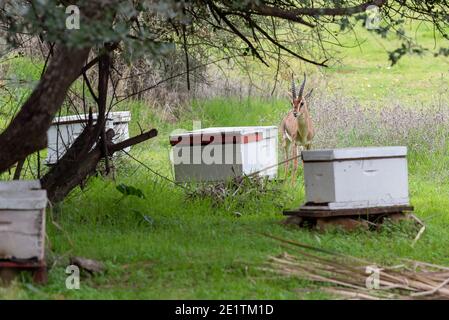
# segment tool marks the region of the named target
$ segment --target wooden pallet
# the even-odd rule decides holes
[[[311,227],[322,231],[331,226],[339,226],[346,230],[352,230],[361,227],[368,229],[377,229],[383,222],[385,218],[389,218],[393,220],[401,220],[407,218],[407,214],[413,211],[413,206],[396,206],[374,207],[343,209],[328,209],[322,205],[312,205],[306,204],[297,209],[290,210],[286,210],[282,213],[288,217],[284,223],[298,225],[301,227]]]
[[[33,281],[38,284],[44,284],[48,282],[47,273],[47,267],[45,261],[38,261],[36,260],[24,261],[0,260],[0,281],[7,284],[13,280],[17,275],[20,271],[26,271],[31,272],[33,277]]]

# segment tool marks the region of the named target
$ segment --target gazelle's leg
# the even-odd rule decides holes
[[[293,163],[292,183],[293,185],[296,181],[296,179],[298,164],[298,157],[297,159],[298,153],[298,146],[296,142],[294,142],[292,148],[292,158],[294,158]]]
[[[283,140],[283,144],[285,155],[285,159],[286,161],[289,157],[289,146],[290,144],[287,138],[284,138]],[[288,161],[284,163],[284,169],[285,167],[284,174],[286,180],[287,178],[288,170],[289,166],[289,162]]]

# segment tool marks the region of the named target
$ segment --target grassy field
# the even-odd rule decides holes
[[[60,205],[48,211],[48,257],[50,268],[48,285],[40,287],[31,284],[26,276],[8,289],[0,289],[0,298],[60,299],[110,299],[114,298],[161,299],[307,299],[333,298],[320,292],[318,287],[300,280],[277,277],[257,270],[269,257],[286,251],[279,243],[260,234],[268,233],[387,264],[395,264],[405,257],[449,266],[447,247],[449,240],[449,143],[447,89],[449,63],[443,59],[408,57],[389,69],[384,48],[367,34],[366,47],[346,50],[342,63],[319,75],[328,83],[326,97],[315,97],[313,114],[319,121],[316,147],[333,146],[403,144],[409,146],[410,195],[417,214],[427,225],[427,229],[415,246],[411,245],[417,231],[410,223],[388,224],[379,232],[358,231],[351,233],[335,230],[324,234],[281,225],[283,208],[298,207],[304,200],[302,171],[295,186],[275,181],[269,186],[273,191],[256,198],[241,196],[230,198],[220,205],[214,205],[212,199],[190,199],[184,190],[159,177],[133,160],[126,157],[120,161],[117,179],[94,178],[84,190],[77,189]],[[132,110],[131,134],[138,133],[137,118],[142,125],[159,128],[159,137],[133,148],[132,155],[160,174],[171,178],[168,136],[175,128],[191,129],[192,120],[201,120],[203,127],[215,126],[266,125],[278,124],[281,116],[288,108],[285,101],[215,99],[208,101],[194,101],[178,123],[168,123],[141,101],[133,101],[119,108]],[[65,286],[65,270],[70,256],[81,256],[101,260],[107,265],[107,271],[103,275],[81,278],[81,290],[68,290]],[[145,198],[123,197],[115,188],[120,182],[143,190]],[[369,118],[375,109],[383,111],[388,115],[364,126],[355,124],[363,112]],[[410,114],[403,111],[423,103],[427,107]],[[349,105],[351,100],[341,100],[341,95],[356,100],[355,105]],[[312,288],[311,292],[300,291],[305,287]],[[19,62],[17,74],[24,67]],[[401,102],[399,110],[395,102]],[[422,36],[429,37],[424,30]]]
[[[398,104],[405,104],[410,107],[423,106],[430,104],[448,95],[449,81],[449,59],[443,56],[433,57],[434,53],[445,46],[445,40],[432,29],[430,25],[414,23],[404,24],[404,30],[408,38],[428,49],[422,55],[410,54],[404,56],[393,67],[388,58],[388,53],[400,47],[401,43],[391,31],[384,39],[371,31],[358,27],[354,31],[336,32],[334,38],[330,39],[332,43],[341,43],[341,48],[327,43],[323,44],[334,55],[327,68],[315,67],[295,59],[284,57],[280,65],[279,80],[290,81],[292,69],[301,80],[303,70],[307,71],[309,78],[309,83],[316,87],[321,88],[328,94],[340,95],[356,98],[364,104],[376,106]],[[254,63],[250,72],[254,81],[264,88],[267,83],[272,86],[276,61],[270,61],[272,68],[261,68],[260,64]]]
[[[344,45],[353,47],[340,49],[340,64],[336,65],[325,72],[328,77],[331,90],[353,96],[367,103],[377,103],[381,101],[388,103],[405,103],[413,106],[427,104],[448,93],[449,79],[449,60],[445,57],[432,58],[432,52],[439,51],[439,46],[444,43],[442,37],[436,35],[434,40],[434,33],[431,27],[425,24],[412,23],[405,26],[405,31],[411,38],[431,50],[421,55],[405,55],[393,68],[388,60],[388,52],[396,49],[398,45],[394,35],[389,35],[383,39],[364,29],[357,30],[357,36],[361,46],[353,46],[358,42],[348,35],[343,36],[341,40]]]
[[[189,201],[183,190],[158,177],[130,159],[123,160],[117,181],[100,178],[94,179],[84,191],[77,190],[60,206],[49,212],[48,231],[49,247],[48,254],[51,267],[49,285],[37,288],[25,281],[17,284],[15,288],[1,291],[5,297],[24,298],[116,298],[171,299],[272,298],[276,299],[295,298],[308,299],[329,298],[318,291],[304,294],[295,289],[311,286],[298,280],[277,278],[257,270],[266,260],[267,256],[282,253],[285,249],[278,243],[259,234],[264,232],[370,259],[379,263],[394,264],[404,257],[449,265],[446,245],[449,241],[447,226],[449,219],[449,183],[440,177],[447,177],[449,169],[447,151],[436,152],[430,157],[423,157],[412,148],[409,158],[411,199],[417,214],[427,225],[427,230],[414,248],[411,244],[417,230],[409,224],[389,225],[381,232],[360,231],[348,233],[338,230],[323,234],[280,225],[282,208],[295,207],[302,203],[304,192],[301,175],[298,184],[292,188],[289,184],[273,183],[273,187],[281,190],[263,196],[259,199],[233,198],[218,206],[213,206],[211,199]],[[258,111],[273,108],[281,108],[281,105],[257,101],[244,103],[218,100],[194,106],[191,116],[201,114],[205,125],[254,124],[268,124],[274,121]],[[170,177],[167,137],[174,126],[163,123],[154,114],[147,119],[162,131],[158,138],[134,148],[132,155],[162,174]],[[71,255],[93,258],[104,261],[109,269],[104,275],[82,279],[80,290],[66,290],[65,285],[65,268]],[[147,198],[130,197],[121,200],[121,194],[115,189],[118,182],[140,188]],[[131,105],[134,114],[145,113],[144,106],[138,102]],[[189,120],[179,125],[188,128]],[[222,112],[217,120],[217,111],[219,107]],[[363,145],[363,141],[356,141],[352,144]],[[238,106],[242,112],[233,112]],[[132,130],[138,130],[133,123]]]

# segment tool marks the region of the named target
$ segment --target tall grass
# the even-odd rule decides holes
[[[449,166],[449,101],[440,100],[419,108],[397,103],[374,105],[363,104],[356,100],[340,96],[317,93],[310,102],[309,106],[316,130],[313,148],[323,148],[401,145],[408,147],[411,168],[424,164],[424,171],[436,173],[443,178],[448,176]],[[279,125],[281,119],[290,109],[289,102],[285,100],[266,100],[253,98],[244,100],[232,99],[216,99],[205,101],[194,101],[190,110],[186,111],[181,122],[171,128],[179,127],[185,129],[191,129],[193,120],[201,120],[202,127],[217,126],[274,125]]]
[[[353,100],[332,96],[324,97],[318,95],[309,103],[317,132],[313,148],[359,147],[368,146],[403,145],[408,147],[409,170],[411,175],[411,183],[424,180],[447,184],[449,173],[449,108],[442,106],[429,106],[425,109],[412,109],[406,106],[394,105],[368,108]],[[120,193],[115,190],[115,182],[98,178],[93,180],[84,191],[76,190],[69,196],[63,208],[72,208],[66,219],[74,219],[79,222],[112,225],[119,224],[134,225],[142,223],[142,216],[149,212],[164,212],[171,215],[180,210],[196,210],[207,216],[212,212],[226,216],[232,216],[243,207],[243,212],[280,212],[282,207],[289,207],[297,205],[301,202],[304,194],[301,175],[296,186],[297,193],[292,194],[290,185],[273,185],[272,188],[280,188],[280,192],[268,193],[256,199],[240,196],[231,197],[218,206],[213,205],[213,199],[202,198],[190,201],[185,191],[169,183],[131,159],[124,157],[117,163],[118,173],[117,181],[138,187],[148,195],[147,201],[127,199],[119,201]],[[201,119],[203,127],[224,126],[277,125],[283,114],[289,111],[288,102],[277,100],[268,101],[259,99],[214,99],[206,101],[193,101],[190,110],[186,110],[181,121],[177,123],[167,123],[157,113],[153,113],[140,102],[132,102],[127,106],[133,113],[134,120],[131,126],[131,134],[138,133],[137,118],[141,126],[159,128],[159,137],[132,148],[132,155],[160,174],[173,179],[169,157],[169,134],[176,129],[192,130],[192,121]],[[87,201],[89,205],[88,209],[74,204],[81,201]],[[283,151],[279,145],[279,162],[283,157]]]
[[[449,215],[449,184],[434,179],[448,173],[447,156],[448,113],[444,106],[429,107],[431,111],[392,105],[365,109],[357,102],[335,97],[317,95],[311,102],[311,109],[318,131],[314,148],[398,144],[409,146],[410,190],[412,203],[416,206],[416,214],[425,220],[428,228],[415,247],[410,246],[414,236],[408,228],[388,226],[379,233],[369,233],[361,230],[351,234],[338,231],[322,234],[280,226],[282,209],[298,206],[304,201],[304,189],[301,175],[296,186],[280,183],[276,186],[282,194],[266,193],[257,198],[239,197],[217,205],[209,198],[192,199],[187,197],[185,191],[162,179],[131,159],[122,159],[116,181],[101,177],[93,178],[83,190],[77,189],[60,205],[48,213],[48,260],[51,267],[49,285],[37,289],[22,281],[10,291],[0,293],[4,298],[168,298],[172,299],[193,298],[269,298],[273,299],[298,298],[314,299],[329,297],[318,290],[311,293],[298,293],[295,289],[311,286],[308,282],[271,278],[256,269],[267,256],[283,252],[282,247],[258,234],[265,232],[361,257],[389,265],[397,262],[403,257],[449,265],[445,243],[449,242],[447,223]],[[204,126],[249,125],[275,125],[289,108],[287,101],[216,99],[208,101],[196,101],[183,112],[181,122],[167,123],[160,114],[152,112],[143,102],[132,102],[125,107],[133,111],[132,134],[139,132],[138,120],[143,127],[155,127],[161,129],[158,137],[133,148],[132,155],[161,174],[170,177],[168,134],[176,128],[191,129],[191,120],[202,120]],[[108,273],[92,278],[82,278],[81,289],[70,291],[65,288],[65,268],[71,255],[83,256],[105,261]],[[115,189],[118,182],[131,185],[143,191],[145,198],[125,197]]]
[[[258,234],[264,232],[339,251],[388,265],[400,263],[399,258],[409,258],[449,265],[445,243],[449,242],[447,227],[449,212],[448,183],[440,183],[432,178],[447,173],[447,109],[435,107],[434,112],[393,105],[380,108],[366,109],[356,102],[339,98],[314,96],[311,107],[318,131],[315,148],[375,145],[405,145],[409,146],[410,188],[412,202],[416,207],[416,214],[425,220],[428,228],[415,247],[410,246],[415,234],[409,227],[389,225],[376,234],[361,230],[350,234],[337,231],[321,234],[280,226],[282,209],[300,205],[305,198],[301,175],[296,186],[279,183],[282,195],[268,193],[257,198],[240,197],[244,204],[237,207],[229,204],[232,198],[220,205],[213,204],[212,199],[187,197],[185,191],[160,178],[130,159],[124,160],[116,181],[99,177],[92,179],[85,190],[75,190],[63,204],[52,213],[48,228],[51,241],[50,257],[53,267],[50,274],[50,285],[38,292],[20,291],[15,295],[36,298],[167,298],[173,299],[192,298],[266,298],[277,299],[294,298],[315,299],[328,297],[317,288],[315,292],[308,293],[295,290],[310,286],[309,282],[274,278],[256,270],[268,255],[280,253],[285,249]],[[289,108],[287,101],[215,99],[208,101],[195,101],[179,123],[165,123],[160,114],[153,113],[141,102],[133,102],[128,106],[142,125],[161,128],[159,136],[153,140],[134,147],[131,154],[163,175],[170,176],[168,134],[176,128],[191,129],[191,121],[201,119],[204,126],[249,125],[274,125]],[[67,255],[78,255],[104,260],[108,267],[108,273],[99,277],[82,280],[82,291],[69,291],[63,288]],[[146,198],[127,197],[123,199],[116,189],[117,182],[132,185],[142,190]],[[131,127],[132,131],[139,130],[134,121]],[[53,219],[61,229],[52,224]]]

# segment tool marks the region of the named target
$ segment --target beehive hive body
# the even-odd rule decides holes
[[[327,150],[303,151],[305,187],[307,203],[324,205],[331,209],[404,205],[409,205],[408,188],[408,178],[406,154],[406,147],[380,147],[376,148],[354,148]]]
[[[45,209],[47,201],[45,190],[40,190],[40,183],[37,181],[16,181],[12,182],[0,182],[0,260],[6,259],[11,260],[24,260],[35,259],[42,260],[44,256],[45,222]]]
[[[88,121],[88,114],[77,115],[60,117],[55,118],[52,125],[47,132],[48,142],[48,151],[46,161],[47,164],[54,164],[64,155],[66,151],[76,139],[83,131]],[[131,118],[130,112],[109,112],[105,125],[106,130],[113,129],[115,133],[113,140],[114,143],[120,142],[129,138],[128,124]],[[94,124],[98,116],[97,114],[93,114]],[[130,148],[125,149],[125,151],[129,152]]]
[[[210,128],[183,133],[170,136],[172,146],[172,161],[176,181],[180,182],[191,181],[222,181],[233,177],[252,173],[273,165],[277,163],[277,127],[234,127]],[[277,168],[272,168],[261,173],[261,175],[273,178],[277,175]]]

